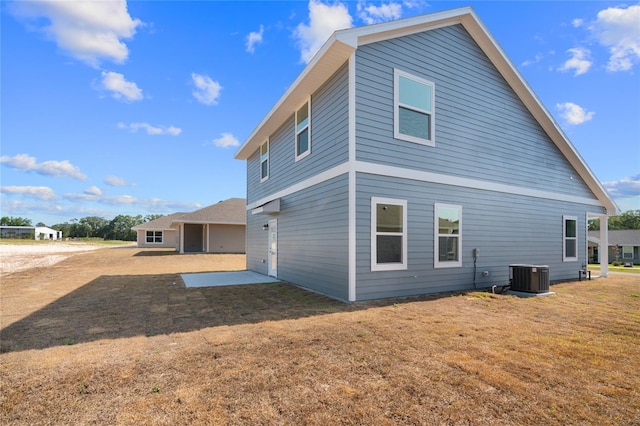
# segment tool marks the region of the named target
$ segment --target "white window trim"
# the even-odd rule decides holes
[[[577,230],[578,222],[578,218],[575,216],[571,216],[563,215],[562,229],[563,257],[563,262],[572,262],[578,260],[578,234]],[[567,220],[572,220],[576,222],[576,237],[566,237],[566,224]],[[566,246],[567,240],[575,240],[576,252],[576,257],[568,257],[566,253]]]
[[[430,146],[435,146],[435,84],[432,82],[400,70],[394,68],[394,138],[420,144]],[[430,115],[431,119],[430,123],[431,125],[430,139],[425,139],[400,133],[399,128],[399,118],[400,96],[399,79],[401,76],[415,81],[425,85],[430,86],[432,92],[431,101],[431,112],[422,111]],[[403,105],[415,111],[421,111],[412,106]]]
[[[148,244],[161,244],[163,243],[164,233],[163,231],[152,231],[148,230],[146,231],[145,232],[145,243]],[[151,232],[152,234],[152,240],[150,243],[147,239],[148,237],[147,233],[148,233]],[[161,233],[160,234],[160,241],[155,241],[157,232]]]
[[[407,270],[407,257],[408,259],[407,246],[408,227],[407,220],[407,200],[396,199],[377,197],[371,197],[371,271],[380,271],[403,270]],[[402,234],[396,233],[377,232],[377,204],[386,204],[399,205],[403,207],[403,230]],[[402,242],[402,262],[377,264],[377,235],[401,235],[403,239]]]
[[[622,259],[633,259],[634,257],[634,250],[633,246],[623,246],[622,249]],[[629,254],[629,256],[626,255]]]
[[[259,155],[260,158],[259,163],[259,167],[260,183],[264,182],[268,180],[270,175],[270,142],[268,139],[266,142],[261,145],[260,144]],[[266,143],[267,149],[266,159],[267,165],[267,173],[265,177],[262,176],[262,166],[263,162],[262,155],[262,148]]]
[[[295,111],[294,116],[294,142],[295,160],[296,162],[310,155],[311,151],[312,144],[311,129],[311,123],[312,119],[311,115],[311,96],[306,101],[301,104]],[[299,132],[297,128],[297,114],[299,110],[305,103],[308,105],[308,121],[306,126]],[[298,146],[297,142],[298,134],[302,132],[304,129],[308,129],[308,149],[303,153],[298,155]]]
[[[441,203],[435,203],[434,206],[434,268],[447,268],[462,267],[462,248],[463,226],[463,215],[462,206],[458,205],[445,204]],[[438,210],[441,208],[458,209],[459,221],[460,219],[457,237],[458,242],[457,246],[458,254],[458,261],[439,261],[439,221]]]

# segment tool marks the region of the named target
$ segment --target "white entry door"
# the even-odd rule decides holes
[[[278,249],[277,232],[277,219],[273,219],[269,221],[269,226],[268,259],[268,275],[277,278],[277,253]]]

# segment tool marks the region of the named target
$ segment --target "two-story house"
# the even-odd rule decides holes
[[[247,162],[247,268],[346,301],[354,301],[484,287],[507,284],[510,264],[547,264],[552,281],[574,278],[587,260],[587,217],[603,217],[618,209],[583,160],[471,8],[464,8],[335,32],[243,144],[234,156]],[[601,239],[606,242],[606,229],[602,230]]]

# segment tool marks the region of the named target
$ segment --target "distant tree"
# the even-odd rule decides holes
[[[154,214],[152,215],[147,215],[144,217],[144,221],[145,223],[150,221],[155,220],[159,218],[164,217],[164,215],[158,214]]]
[[[86,237],[94,237],[105,238],[106,228],[109,223],[106,219],[100,217],[94,216],[90,216],[79,219],[78,225],[84,234],[86,234]]]
[[[51,228],[58,231],[62,231],[63,238],[64,237],[72,237],[71,232],[71,226],[70,224],[65,222],[66,223],[52,225]]]
[[[33,226],[31,220],[27,218],[17,217],[11,217],[5,216],[0,218],[0,225],[7,226]]]
[[[39,227],[46,227],[47,225],[42,222],[39,222],[34,226]]]
[[[589,219],[588,222],[588,230],[591,231],[596,231],[600,229],[600,220],[598,219]]]
[[[614,216],[609,218],[608,225],[609,223],[609,229],[614,230],[636,229],[640,229],[640,210],[632,210],[625,212],[618,216]]]
[[[131,229],[131,228],[144,222],[142,215],[133,216],[125,215],[119,215],[112,219],[106,227],[105,239],[111,240],[136,241],[136,232]]]

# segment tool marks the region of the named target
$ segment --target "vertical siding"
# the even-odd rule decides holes
[[[296,162],[295,157],[294,110],[289,118],[270,138],[270,167],[269,180],[260,183],[260,154],[258,149],[247,161],[247,199],[250,203],[347,161],[348,157],[348,68],[345,63],[311,98],[311,154]]]
[[[420,182],[404,179],[357,174],[357,300],[361,300],[473,288],[473,248],[481,250],[477,265],[476,283],[479,288],[486,288],[492,285],[505,285],[508,281],[508,264],[540,264],[549,266],[551,281],[577,278],[577,272],[586,261],[586,211],[595,211],[592,206],[513,195]],[[408,269],[403,271],[370,272],[370,202],[372,196],[402,198],[408,200]],[[434,203],[462,205],[462,268],[434,268]],[[572,262],[563,262],[563,215],[577,216],[579,260]],[[491,274],[483,279],[481,272],[486,270]]]
[[[507,83],[462,26],[457,25],[362,46],[356,52],[356,127],[357,147],[356,155],[359,160],[509,184],[578,196],[593,197],[587,186],[534,119]],[[400,69],[435,83],[435,148],[393,139],[393,68]]]
[[[267,250],[268,232],[261,227],[273,218],[278,218],[278,278],[285,281],[343,300],[348,300],[348,192],[347,175],[343,175],[281,199],[281,212],[276,215],[249,215],[247,223],[247,268],[265,274],[267,273]]]

